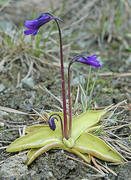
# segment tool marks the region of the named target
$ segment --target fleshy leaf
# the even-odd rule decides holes
[[[98,131],[101,132],[103,130],[104,126],[102,125],[97,125],[99,126],[94,126],[90,128],[85,131],[87,133],[94,131]]]
[[[53,143],[61,143],[61,139],[62,137],[60,132],[60,134],[56,133],[53,131],[48,127],[45,127],[41,128],[36,131],[30,133],[17,139],[8,146],[6,150],[8,152],[15,152],[25,150],[25,149],[36,148],[42,147],[50,143],[50,144]]]
[[[57,143],[50,143],[52,144],[48,144],[42,147],[43,148],[32,149],[29,151],[27,155],[28,159],[26,163],[28,165],[30,165],[32,162],[33,161],[39,156],[45,152],[49,151],[49,150],[57,147],[61,147],[61,144]]]
[[[28,160],[27,160],[26,164],[28,164],[29,159],[33,158],[31,157],[34,156],[35,153],[41,149],[42,148],[32,148],[34,149],[30,149],[27,154],[27,156]]]
[[[104,110],[89,110],[85,112],[76,117],[73,117],[72,131],[72,135],[71,137],[73,138],[74,142],[84,131],[98,123],[102,115],[103,115],[107,112]]]
[[[28,134],[32,132],[37,131],[40,129],[42,129],[46,127],[50,127],[48,125],[44,125],[43,124],[39,125],[36,125],[30,126],[26,128],[26,133]]]
[[[85,162],[90,163],[91,159],[90,160],[90,155],[82,153],[73,148],[72,149],[68,149],[68,151],[75,154],[84,160]]]
[[[75,143],[75,144],[74,148],[78,151],[82,153],[87,153],[100,159],[103,160],[111,162],[123,162],[124,160],[125,159],[121,155],[108,145],[102,140],[99,138],[91,134],[87,133],[83,133],[77,140]]]

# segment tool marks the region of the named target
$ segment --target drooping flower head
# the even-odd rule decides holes
[[[97,59],[97,56],[95,54],[91,56],[88,56],[84,54],[76,56],[72,59],[71,64],[75,62],[79,62],[82,63],[96,67],[101,67],[102,66]]]
[[[49,124],[50,129],[52,129],[54,131],[56,129],[55,118],[57,121],[57,118],[53,117],[54,118],[50,118],[48,122]]]
[[[62,134],[63,136],[63,124],[61,116],[57,113],[54,113],[49,117],[48,122],[50,129],[54,131],[56,128],[55,120],[58,120],[56,121],[60,120],[61,124],[61,128]]]
[[[62,21],[62,20],[58,18],[53,16],[52,14],[48,13],[42,13],[37,19],[33,20],[26,20],[24,24],[25,27],[28,28],[28,29],[24,31],[24,34],[27,35],[33,34],[35,36],[37,33],[40,27],[45,24],[54,19],[55,20]]]

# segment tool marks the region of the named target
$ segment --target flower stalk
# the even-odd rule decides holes
[[[72,125],[72,112],[71,99],[71,91],[70,78],[70,68],[72,63],[69,63],[68,70],[68,106],[69,110],[68,108],[69,114],[69,137],[71,137]]]
[[[74,62],[78,62],[86,64],[92,66],[96,67],[100,67],[101,66],[98,60],[97,61],[97,56],[95,55],[91,56],[83,55],[77,55],[79,56],[75,56],[71,61],[69,64],[68,69],[68,102],[69,106],[68,104],[69,111],[68,109],[69,113],[69,137],[71,137],[72,125],[72,113],[71,98],[71,91],[70,76],[70,72],[71,66]]]
[[[62,21],[62,20],[54,16],[50,13],[42,13],[37,19],[33,20],[26,20],[24,24],[27,29],[24,31],[25,35],[31,35],[31,33],[34,37],[38,32],[40,27],[45,24],[52,20],[54,20],[56,23],[59,35],[60,51],[60,58],[61,70],[62,88],[63,109],[63,114],[64,124],[59,116],[60,122],[61,120],[62,137],[68,140],[70,136],[71,138],[72,124],[72,114],[71,99],[70,80],[70,68],[72,63],[77,62],[83,63],[89,65],[97,67],[98,67],[102,66],[100,65],[96,55],[90,56],[89,57],[86,55],[78,55],[73,58],[69,64],[68,71],[68,94],[69,112],[69,123],[67,123],[67,114],[66,101],[65,82],[64,74],[63,55],[63,48],[62,39],[62,35],[59,23],[58,21]],[[56,126],[55,125],[55,118],[57,121],[57,118],[51,116],[49,119],[49,125],[52,130],[55,130]],[[69,124],[69,127],[66,126]]]
[[[66,100],[65,85],[64,71],[63,60],[63,50],[62,37],[61,30],[58,22],[55,18],[55,22],[56,22],[59,34],[60,48],[60,57],[61,67],[61,71],[62,85],[62,91],[63,105],[63,109],[64,123],[64,130],[63,134],[65,138],[68,137],[67,132],[67,115]]]

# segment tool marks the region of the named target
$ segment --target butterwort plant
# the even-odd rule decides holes
[[[74,57],[71,60],[68,67],[68,113],[67,115],[66,99],[65,82],[64,75],[63,54],[62,35],[59,23],[63,21],[49,13],[42,13],[37,19],[33,20],[27,20],[24,25],[27,29],[24,31],[25,35],[31,35],[36,36],[40,28],[40,27],[44,25],[52,20],[56,23],[59,35],[60,53],[60,63],[61,75],[63,108],[63,112],[53,112],[46,114],[48,117],[48,124],[39,125],[31,126],[26,128],[26,135],[21,137],[17,139],[8,146],[6,150],[8,152],[15,152],[24,150],[29,149],[27,156],[28,157],[27,164],[28,165],[40,155],[45,152],[53,148],[59,148],[75,154],[77,155],[85,161],[89,163],[91,158],[89,157],[93,156],[106,161],[119,163],[124,161],[124,159],[121,154],[120,154],[114,149],[108,145],[100,138],[92,134],[92,130],[97,129],[97,125],[100,120],[101,116],[103,116],[106,112],[106,110],[89,110],[77,116],[72,116],[71,96],[70,83],[70,77],[71,67],[73,63],[82,63],[89,66],[93,66],[98,68],[102,66],[97,59],[96,55],[89,56],[85,54],[81,54]]]

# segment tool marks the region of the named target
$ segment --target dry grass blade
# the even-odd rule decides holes
[[[131,149],[128,148],[129,148],[117,141],[115,141],[115,142],[117,145],[120,146],[121,148],[129,152],[129,153],[131,153]],[[131,155],[131,154],[130,155]]]
[[[124,161],[127,161],[125,157],[121,154],[120,155],[119,150],[114,144],[112,145],[109,141],[113,142],[115,140],[110,139],[109,137],[105,137],[103,140],[113,149],[115,149],[115,150],[119,155],[120,156],[121,156]],[[120,162],[119,164],[121,164]],[[101,136],[101,138],[102,138],[102,137]],[[113,147],[113,145],[114,145],[114,146]]]
[[[46,122],[47,122],[47,119],[45,119],[45,116],[40,114],[39,112],[34,109],[32,109],[34,112]]]
[[[8,0],[0,9],[0,12],[6,8],[8,6],[9,6],[12,0]]]
[[[29,64],[29,69],[26,75],[21,81],[23,81],[23,82],[27,79],[28,79],[31,74],[33,70],[33,63],[30,59],[26,53],[25,52],[25,57],[27,61],[30,65]]]
[[[86,15],[80,18],[79,20],[72,23],[69,24],[71,25],[68,25],[62,29],[66,29],[74,26],[77,25],[89,16],[89,14],[86,14]]]
[[[96,162],[94,157],[92,156],[91,155],[91,159],[96,168],[102,173],[100,174],[104,174],[104,173],[101,168]]]
[[[123,108],[126,110],[131,111],[131,104],[129,104]],[[131,92],[131,90],[129,90],[126,88],[125,88],[130,94]]]
[[[98,164],[99,164],[103,167],[108,170],[108,172],[112,173],[113,175],[117,176],[117,174],[106,165],[108,164],[104,165],[98,160],[96,160]]]
[[[121,147],[116,145],[117,144],[113,144],[115,148],[116,149],[120,152],[123,153],[125,158],[130,159],[131,159],[131,153],[127,152],[127,151],[122,149]],[[114,140],[114,142],[115,142],[115,141]]]
[[[39,86],[40,88],[45,91],[55,99],[60,103],[60,104],[62,108],[62,101],[53,94],[45,87],[43,88],[40,84]]]
[[[65,155],[66,157],[73,160],[81,163],[92,169],[96,172],[103,175],[104,174],[100,172],[102,171],[100,171],[96,168],[92,166],[91,165],[77,159],[68,155]]]
[[[131,75],[131,73],[130,72],[126,73],[122,73],[118,74],[119,73],[106,72],[108,73],[100,73],[99,76],[106,77],[112,76],[110,77],[115,78],[121,78],[130,77]]]
[[[52,106],[58,109],[58,111],[62,112],[63,110],[63,109],[56,105],[54,105]]]
[[[119,107],[123,104],[127,104],[127,100],[124,100],[120,102],[115,105],[111,104],[110,106],[106,107],[106,110],[109,111],[113,109],[116,109],[112,112],[114,113],[118,107]]]
[[[53,67],[51,66],[58,68],[59,68],[58,62],[56,65],[54,62],[50,63],[51,62],[40,60],[42,59],[34,56],[29,56],[33,59],[34,59],[34,63],[36,64],[36,61],[35,60],[36,60],[42,64],[43,64]],[[38,68],[43,69],[41,67]]]
[[[10,108],[2,106],[0,106],[0,111],[4,111],[10,113],[14,113],[24,115],[28,115],[30,114],[20,111]]]
[[[6,146],[2,147],[0,147],[0,151],[2,149],[6,149],[8,147]]]
[[[78,104],[79,96],[80,90],[79,85],[78,85],[76,97],[75,101],[74,106]]]
[[[26,126],[25,126],[21,129],[20,127],[19,130],[19,135],[20,137],[25,135]]]
[[[22,135],[20,127],[18,130],[19,132],[19,137],[23,136]]]
[[[111,131],[125,127],[127,127],[131,126],[131,123],[126,124],[117,126],[108,127],[104,129],[108,131],[109,130],[111,130]]]
[[[0,164],[0,166],[5,162],[3,161],[1,161]]]

